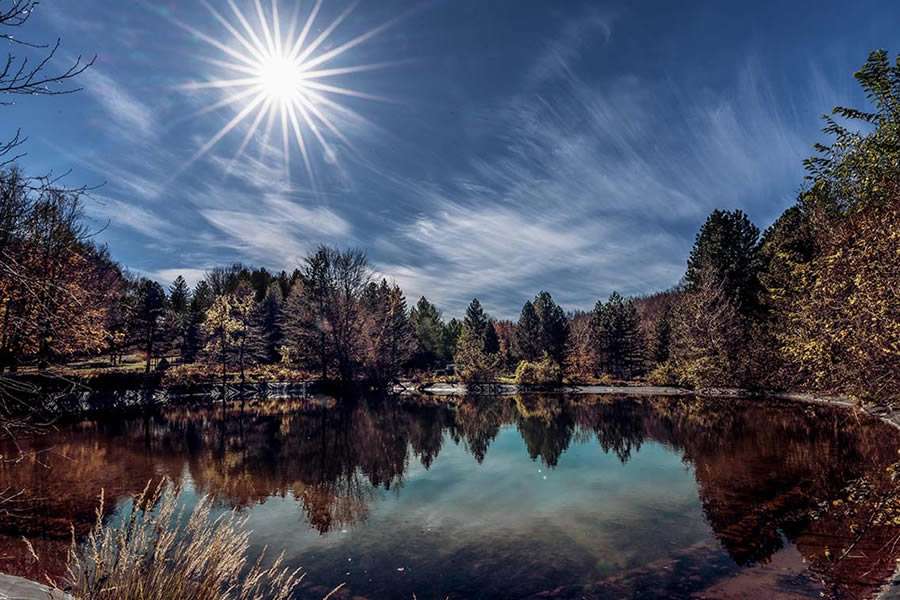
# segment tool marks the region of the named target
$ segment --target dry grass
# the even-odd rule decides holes
[[[60,588],[78,600],[287,600],[303,578],[298,572],[282,567],[282,554],[268,567],[263,566],[265,551],[252,565],[247,558],[250,531],[246,528],[248,518],[232,511],[212,520],[210,516],[212,502],[209,497],[202,498],[187,517],[179,494],[164,482],[154,489],[149,486],[134,500],[131,508],[118,526],[105,526],[103,522],[102,495],[95,525],[81,546],[73,542],[69,555],[68,571]]]

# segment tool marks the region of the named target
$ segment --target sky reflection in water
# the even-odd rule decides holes
[[[897,459],[900,435],[888,426],[833,408],[690,398],[618,398],[534,396],[469,400],[458,406],[405,406],[372,400],[337,406],[333,402],[257,400],[229,408],[223,421],[221,407],[173,408],[120,423],[85,421],[29,442],[34,449],[51,448],[26,464],[0,466],[4,480],[29,491],[17,517],[0,517],[0,547],[0,571],[32,574],[33,567],[16,548],[22,535],[32,539],[46,560],[60,562],[70,521],[80,534],[89,527],[99,488],[118,500],[142,488],[148,479],[167,475],[192,493],[213,493],[225,508],[249,509],[255,547],[285,548],[288,562],[308,571],[303,597],[317,598],[336,584],[347,581],[347,596],[442,598],[550,597],[567,598],[732,598],[866,597],[889,572],[900,551],[889,543],[898,530],[887,525],[870,528],[847,558],[830,568],[824,550],[835,554],[854,540],[849,525],[866,521],[873,510],[866,499],[849,509],[832,501],[846,496],[845,485],[864,476],[875,491],[889,485],[886,467]]]

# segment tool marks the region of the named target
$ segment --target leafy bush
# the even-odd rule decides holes
[[[559,384],[562,380],[562,369],[558,362],[545,353],[541,360],[532,362],[528,361],[521,361],[516,369],[515,380],[518,385],[550,385]]]

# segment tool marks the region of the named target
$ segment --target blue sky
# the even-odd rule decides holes
[[[228,30],[201,1],[45,0],[23,33],[33,40],[63,39],[62,59],[97,53],[98,63],[80,79],[85,91],[73,96],[27,98],[4,110],[4,128],[21,126],[28,137],[28,170],[71,170],[70,183],[104,183],[86,209],[113,252],[127,268],[168,283],[180,272],[193,282],[210,266],[237,261],[291,271],[307,251],[321,243],[365,248],[377,270],[400,283],[412,303],[424,293],[449,315],[459,315],[474,295],[497,317],[515,317],[524,299],[545,288],[567,309],[588,308],[614,290],[633,295],[666,288],[678,282],[696,231],[712,208],[742,208],[763,228],[791,203],[803,181],[802,160],[821,137],[819,115],[837,104],[863,103],[851,74],[875,47],[899,52],[900,6],[890,2],[696,2],[454,1],[362,0],[310,56],[310,60],[386,23],[391,24],[318,68],[388,63],[385,68],[335,75],[327,83],[384,99],[322,94],[341,106],[317,104],[344,139],[319,124],[327,152],[301,120],[315,186],[294,144],[287,169],[279,135],[250,134],[254,112],[193,162],[199,150],[246,106],[246,101],[208,110],[233,90],[190,86],[222,77],[226,52],[203,38],[243,51]],[[351,5],[344,0],[324,0],[308,37],[313,39]],[[278,0],[283,37],[296,8],[295,0]],[[253,28],[259,27],[252,0],[235,0]],[[240,29],[225,0],[210,0],[214,8]],[[315,1],[303,0],[296,21],[302,26]],[[272,18],[270,0],[262,0],[267,20]]]

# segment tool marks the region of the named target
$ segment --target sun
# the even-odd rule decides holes
[[[198,56],[202,61],[217,68],[223,76],[184,84],[181,89],[213,89],[222,91],[222,98],[198,111],[194,116],[233,106],[235,114],[223,127],[200,147],[182,169],[192,164],[241,124],[249,121],[249,126],[227,169],[231,170],[251,142],[260,134],[266,147],[272,138],[280,138],[286,173],[290,173],[291,153],[299,151],[310,183],[315,185],[312,154],[318,146],[326,162],[333,163],[338,155],[333,145],[339,143],[353,152],[359,152],[340,129],[337,123],[355,120],[368,123],[366,118],[340,103],[341,96],[384,101],[389,99],[345,86],[342,81],[356,73],[384,68],[397,63],[385,62],[328,68],[329,63],[384,31],[405,15],[399,15],[336,46],[329,39],[359,3],[350,4],[328,25],[314,35],[314,27],[324,0],[317,0],[303,21],[299,19],[299,4],[294,3],[293,18],[283,19],[279,10],[282,0],[273,0],[264,8],[262,0],[248,0],[249,16],[232,0],[224,0],[231,12],[226,17],[206,0],[199,0],[229,35],[208,34],[173,18],[173,22],[217,51],[216,56]]]
[[[301,93],[302,78],[300,65],[286,56],[273,55],[266,58],[259,66],[259,86],[268,99],[274,101],[291,101],[293,97]]]

